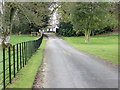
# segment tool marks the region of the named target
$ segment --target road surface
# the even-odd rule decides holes
[[[47,46],[45,52],[44,60],[46,64],[46,72],[44,82],[45,82],[44,87],[47,88],[117,88],[118,86],[118,72],[117,68],[107,64],[103,62],[103,60],[98,59],[98,58],[88,54],[86,54],[74,48],[68,44],[63,40],[58,38],[53,34],[46,34],[50,37],[49,38],[47,41]]]

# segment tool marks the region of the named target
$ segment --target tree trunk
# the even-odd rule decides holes
[[[91,31],[89,30],[85,30],[85,43],[88,43],[90,41],[90,37]]]
[[[90,32],[92,33],[92,36],[94,36],[94,31]]]
[[[2,45],[5,40],[3,33],[4,33],[4,27],[3,29],[4,25],[3,26],[4,18],[3,20],[4,16],[4,0],[2,0],[2,2],[0,4],[0,45]]]
[[[1,29],[0,34],[1,32],[0,37],[0,43],[4,49],[4,47],[9,47],[11,45],[10,42],[10,34],[12,30],[12,22],[14,15],[16,11],[16,9],[10,5],[5,5],[6,3],[4,5],[4,1],[3,4],[1,6],[1,13],[2,11],[1,18]]]

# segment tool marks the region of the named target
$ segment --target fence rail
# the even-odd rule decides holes
[[[19,72],[19,70],[23,68],[27,63],[30,58],[33,54],[34,53],[35,53],[40,46],[42,42],[43,36],[37,40],[30,41],[19,43],[15,45],[11,46],[13,47],[3,48],[3,53],[2,57],[3,55],[3,59],[4,60],[0,61],[0,63],[2,63],[3,72],[2,70],[0,73],[0,77],[3,77],[1,78],[0,79],[0,88],[1,88],[5,89],[7,85],[12,83],[13,78],[15,78],[17,73]]]

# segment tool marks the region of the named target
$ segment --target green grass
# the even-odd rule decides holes
[[[12,45],[16,45],[15,44],[27,41],[35,40],[39,38],[40,37],[34,37],[26,35],[18,36],[12,35],[11,37],[11,41],[10,39]],[[0,48],[0,62],[2,58],[2,48]]]
[[[12,35],[11,37],[11,41],[12,45],[23,42],[28,41],[35,40],[39,38],[40,37],[34,37],[26,35],[18,36]],[[2,48],[0,48],[0,61],[4,60],[3,59],[3,55],[2,57],[3,51],[2,53]],[[3,63],[1,61],[0,66],[0,74],[3,70]],[[4,76],[0,75],[0,84],[2,81],[3,77]],[[7,53],[6,51],[6,58],[8,54]],[[3,85],[0,85],[0,89],[2,86]],[[8,61],[5,62],[8,63]],[[6,65],[8,65],[7,63]]]
[[[23,42],[27,41],[34,40],[38,39],[40,37],[34,37],[26,35],[18,36],[13,35],[11,36],[11,40],[10,40],[12,45]],[[2,56],[2,48],[0,48],[0,61],[1,61],[3,57]],[[1,67],[0,70],[1,72]],[[2,66],[1,64],[0,66]]]
[[[19,36],[13,35],[11,37],[11,42],[13,45],[19,43],[27,41],[35,40],[39,38],[40,37],[34,37],[26,35]]]
[[[43,41],[40,48],[39,49],[36,54],[33,55],[25,67],[22,69],[21,70],[18,74],[16,78],[14,80],[13,84],[9,85],[8,88],[32,88],[33,83],[38,70],[40,65],[41,65],[43,57],[43,54],[46,42],[43,40]]]
[[[104,59],[111,62],[115,64],[118,64],[118,36],[94,36],[93,38],[92,36],[90,42],[86,44],[85,42],[84,44],[84,39],[86,38],[82,37],[64,37],[63,39],[76,48],[80,50],[91,54],[99,57],[100,58]]]

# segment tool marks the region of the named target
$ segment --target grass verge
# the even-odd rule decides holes
[[[97,36],[91,37],[91,41],[88,43],[84,43],[84,37],[63,37],[63,39],[76,48],[82,51],[84,51],[91,54],[103,59],[104,59],[111,62],[115,64],[118,64],[118,37],[117,35],[115,36]]]
[[[15,79],[14,79],[12,84],[7,87],[10,88],[32,88],[34,81],[36,75],[40,65],[42,64],[43,55],[46,42],[45,41],[44,39],[43,41],[40,48],[38,49],[37,53],[34,54],[28,62],[26,66],[22,69],[20,71],[17,75]]]

